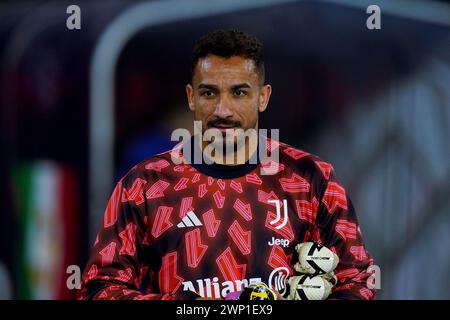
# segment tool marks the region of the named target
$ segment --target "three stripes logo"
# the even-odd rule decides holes
[[[183,220],[179,223],[177,225],[178,228],[195,227],[201,226],[203,225],[202,222],[201,222],[193,211],[189,211],[182,219]]]

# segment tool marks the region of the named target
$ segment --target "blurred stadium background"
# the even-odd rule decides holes
[[[66,267],[73,264],[84,267],[108,198],[116,181],[136,163],[171,146],[170,132],[177,127],[193,128],[184,93],[184,85],[188,81],[191,49],[196,38],[213,29],[235,27],[257,35],[265,44],[267,82],[273,85],[274,91],[268,110],[261,115],[261,128],[279,128],[282,141],[316,154],[333,164],[355,205],[367,246],[381,269],[381,288],[378,299],[450,299],[450,272],[450,97],[450,3],[446,1],[378,1],[352,0],[332,1],[235,0],[205,1],[198,0],[140,1],[76,1],[42,2],[8,1],[0,3],[1,159],[0,178],[0,299],[72,299],[74,292],[66,288]],[[71,3],[81,7],[81,30],[68,31],[66,9]],[[381,7],[381,30],[368,30],[366,7],[375,3]]]

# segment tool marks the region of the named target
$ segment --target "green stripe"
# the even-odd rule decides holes
[[[19,233],[17,247],[18,247],[17,264],[17,277],[16,282],[18,285],[18,290],[17,294],[19,299],[31,299],[31,289],[27,270],[26,255],[26,237],[28,225],[30,222],[30,213],[32,185],[32,181],[33,167],[27,163],[21,163],[13,169],[13,175],[17,196],[17,200],[19,229]]]

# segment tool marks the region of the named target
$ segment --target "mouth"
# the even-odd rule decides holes
[[[228,125],[219,124],[211,126],[214,128],[223,129],[233,129],[237,127],[234,125]]]
[[[209,128],[212,128],[217,129],[224,133],[227,131],[225,130],[233,130],[238,128],[239,127],[237,123],[211,123],[209,126]]]
[[[233,130],[237,129],[237,127],[233,125],[213,125],[210,127],[216,129],[220,131],[224,134],[228,131],[226,130]]]

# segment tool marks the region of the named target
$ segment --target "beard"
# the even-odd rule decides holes
[[[214,116],[207,121],[202,133],[203,137],[203,148],[207,147],[208,151],[215,150],[210,154],[216,159],[227,163],[244,162],[246,157],[251,151],[256,150],[256,145],[252,145],[252,143],[258,142],[256,129],[258,121],[257,117],[250,127],[243,128],[242,123],[238,120],[226,118],[220,118]]]
[[[257,131],[253,128],[245,130],[240,128],[236,129],[230,129],[225,132],[212,129],[216,133],[210,143],[210,147],[214,148],[215,152],[215,159],[223,159],[227,163],[233,163],[237,162],[242,163],[251,156],[251,154],[257,147],[258,140],[257,135]]]

